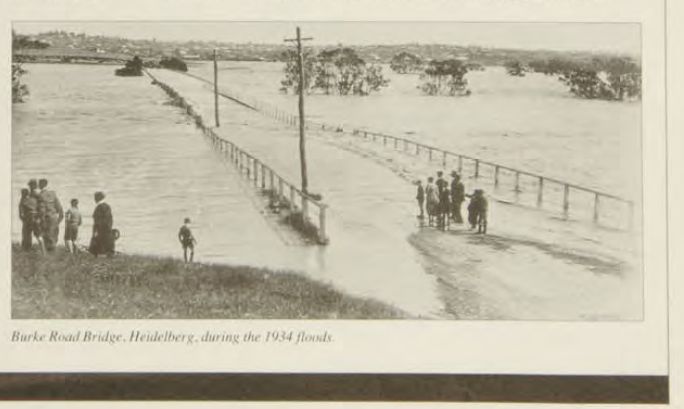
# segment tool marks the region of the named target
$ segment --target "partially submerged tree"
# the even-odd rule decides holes
[[[424,63],[422,59],[418,56],[414,54],[407,52],[403,51],[393,56],[390,62],[390,68],[394,71],[400,74],[417,73],[423,70]]]
[[[179,71],[186,72],[188,71],[187,65],[180,57],[174,56],[169,57],[164,57],[160,60],[159,65],[163,68]]]
[[[27,86],[21,82],[21,78],[27,71],[22,68],[21,64],[17,63],[12,63],[12,103],[19,103],[24,102],[26,97],[29,93]]]
[[[312,92],[318,90],[326,94],[351,95],[366,95],[375,92],[388,85],[388,81],[382,75],[381,67],[374,65],[369,65],[350,48],[335,48],[321,51],[315,58],[309,53],[304,56],[304,84],[306,92]],[[283,92],[292,89],[295,93],[299,90],[299,78],[296,52],[288,51],[286,55],[285,77],[281,82]]]
[[[470,95],[470,91],[467,88],[468,81],[464,78],[468,71],[467,67],[462,61],[454,59],[447,60],[434,60],[429,63],[421,77],[422,83],[419,87],[426,95],[447,95],[451,96],[462,95]]]
[[[519,62],[521,61],[514,60],[510,60],[505,63],[504,66],[505,67],[508,74],[512,76],[517,76],[521,77],[525,76],[525,67]]]

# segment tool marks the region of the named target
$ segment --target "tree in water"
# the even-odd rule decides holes
[[[414,54],[404,51],[393,56],[390,62],[390,68],[395,72],[401,74],[416,73],[422,71],[424,63],[422,59],[418,56]]]
[[[462,95],[470,95],[470,91],[467,87],[467,79],[464,78],[468,71],[467,67],[462,61],[454,59],[447,60],[434,60],[429,63],[421,77],[422,83],[419,87],[426,95],[447,95],[451,96]]]
[[[378,91],[388,84],[389,80],[383,79],[381,66],[369,65],[350,48],[337,48],[321,51],[315,58],[308,52],[304,57],[304,69],[305,91],[310,92],[318,90],[325,94],[350,95],[366,95]],[[284,69],[285,77],[281,82],[281,90],[286,92],[290,89],[298,93],[299,79],[296,51],[288,51],[285,56],[286,64]]]
[[[512,76],[516,76],[523,77],[525,76],[525,67],[519,62],[521,61],[514,60],[510,60],[512,61],[507,61],[504,65],[508,74]]]
[[[21,83],[21,78],[27,71],[22,68],[21,64],[16,63],[12,63],[12,103],[19,103],[24,102],[29,93],[27,85]]]

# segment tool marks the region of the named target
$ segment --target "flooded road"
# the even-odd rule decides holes
[[[376,298],[417,316],[470,319],[638,319],[641,315],[641,277],[637,240],[618,246],[614,236],[585,224],[569,223],[513,206],[492,204],[492,235],[478,238],[461,228],[445,234],[421,227],[415,217],[414,187],[409,182],[431,171],[430,165],[407,162],[400,157],[382,156],[373,148],[322,133],[312,135],[307,144],[311,192],[321,193],[330,207],[328,232],[332,242],[326,247],[291,245],[264,215],[263,205],[252,189],[210,147],[180,109],[167,105],[168,97],[147,78],[114,78],[111,67],[60,65],[28,65],[27,83],[33,94],[28,103],[13,106],[13,240],[21,236],[16,213],[19,191],[28,179],[47,176],[65,206],[70,198],[79,197],[87,225],[82,227],[81,244],[88,243],[92,205],[91,195],[96,190],[105,190],[114,211],[115,225],[124,235],[118,246],[122,252],[181,256],[176,234],[184,216],[192,217],[199,242],[197,261],[256,265],[299,271],[351,294]],[[299,180],[298,131],[227,100],[222,100],[220,135],[238,144],[294,183]],[[210,122],[213,117],[213,97],[210,86],[192,78],[168,71],[154,70],[154,74],[177,90]]]

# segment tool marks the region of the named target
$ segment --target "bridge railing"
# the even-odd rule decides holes
[[[305,129],[327,131],[355,136],[366,141],[381,144],[384,148],[418,157],[423,157],[429,163],[433,163],[445,170],[450,169],[456,170],[464,180],[470,179],[480,183],[490,183],[498,199],[560,213],[566,220],[571,217],[592,220],[597,224],[626,229],[633,229],[635,214],[635,206],[633,201],[608,193],[532,172],[431,146],[410,139],[343,125],[307,120]],[[230,89],[229,95],[263,114],[294,127],[299,127],[299,117],[274,105]],[[198,76],[190,75],[195,78],[208,83],[212,82]]]
[[[286,221],[305,236],[319,244],[327,244],[329,240],[327,229],[327,211],[328,205],[317,198],[304,192],[254,155],[241,148],[229,140],[222,138],[214,128],[206,126],[202,117],[177,91],[168,85],[158,80],[146,70],[146,74],[182,107],[209,139],[212,147],[236,168],[241,176],[247,179],[254,187],[267,194],[269,198],[269,208],[276,213],[285,210]]]

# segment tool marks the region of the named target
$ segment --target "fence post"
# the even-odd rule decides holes
[[[563,208],[564,215],[567,217],[569,214],[569,193],[570,189],[568,184],[565,184],[564,187]]]
[[[397,138],[393,138],[394,140],[394,148],[395,150],[398,149],[398,140]]]
[[[269,180],[270,191],[273,192],[275,187],[274,178],[274,173],[272,169],[269,169],[269,176],[270,182]]]
[[[266,176],[265,167],[263,163],[261,165],[261,186],[262,190],[264,190],[266,185],[265,182],[265,178]]]
[[[406,140],[404,140],[404,151],[408,151],[408,141]]]
[[[480,163],[479,159],[475,159],[475,178],[478,178],[479,176],[479,163]]]
[[[308,199],[306,195],[304,194],[301,195],[302,205],[302,217],[304,222],[306,222],[308,219]]]
[[[279,179],[279,184],[278,188],[279,200],[282,198],[284,198],[284,182],[282,178],[280,176]]]
[[[599,219],[599,204],[600,206],[599,194],[595,192],[594,209],[593,219],[595,223],[598,223]]]
[[[416,144],[416,155],[419,155],[420,151],[420,145],[418,144]]]
[[[442,162],[442,167],[445,168],[446,168],[447,156],[447,152],[445,151],[443,151]]]
[[[251,158],[252,157],[248,156],[246,158],[246,171],[247,179],[250,180],[251,178],[251,166],[250,162]]]
[[[498,187],[499,185],[499,175],[500,169],[499,165],[496,165],[495,168],[495,176],[494,174],[495,182],[495,187]]]
[[[326,205],[322,204],[319,207],[319,227],[318,231],[319,241],[320,244],[326,244],[328,241],[326,231]]]
[[[386,146],[387,140],[387,138],[384,134],[383,136],[383,146]]]
[[[258,162],[255,158],[253,161],[253,166],[254,182],[254,186],[257,187],[258,187],[258,182],[259,178],[258,177]]]
[[[538,189],[537,202],[537,206],[540,207],[542,206],[543,198],[543,185],[544,181],[543,177],[540,176],[538,179]]]

